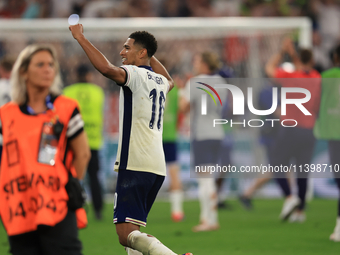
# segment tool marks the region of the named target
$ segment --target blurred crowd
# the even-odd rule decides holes
[[[307,16],[313,21],[313,35],[314,55],[317,69],[321,71],[330,67],[331,63],[329,55],[339,41],[340,21],[340,0],[269,0],[265,1],[253,0],[141,0],[30,0],[0,0],[0,18],[20,18],[24,19],[45,18],[65,18],[75,13],[84,18],[135,17],[229,17],[233,16],[268,17],[288,17]]]
[[[253,0],[123,0],[0,0],[0,19],[66,18],[76,13],[82,18],[137,17],[231,17],[235,16],[246,17],[287,17],[306,16],[311,19],[313,26],[313,51],[315,68],[319,71],[326,70],[332,66],[331,55],[333,50],[340,41],[340,0],[269,0],[263,1]],[[254,60],[254,55],[251,51],[251,38],[231,33],[226,36],[222,34],[216,38],[184,39],[173,38],[159,39],[159,48],[156,56],[167,61],[167,68],[175,78],[178,84],[183,84],[191,75],[191,66],[193,57],[195,53],[210,49],[218,53],[226,68],[231,67],[236,77],[251,77],[250,70],[255,69],[249,64],[250,55]],[[87,61],[80,50],[69,41],[61,40],[52,42],[57,49],[61,65],[61,70],[64,84],[75,83],[74,68],[79,63]],[[259,53],[255,55],[259,58],[256,62],[256,66],[263,66],[271,54],[276,50],[283,35],[275,35],[276,31],[267,34],[263,32],[261,36],[253,37],[258,41]],[[113,38],[104,42],[99,35],[98,40],[94,40],[95,45],[103,51],[115,65],[121,65],[121,57],[117,54],[111,54],[112,51],[119,50],[124,42]],[[16,55],[19,49],[29,43],[40,42],[33,39],[21,40],[14,42],[6,39],[0,41],[0,57],[7,55]],[[94,79],[103,87],[116,88],[109,85],[107,80],[97,75]],[[165,57],[171,50],[172,58]]]
[[[273,16],[309,16],[316,20],[331,9],[335,12],[339,7],[339,0],[267,0],[265,1],[253,0],[152,0],[0,0],[0,18],[64,18],[74,13],[78,14],[82,17],[91,17],[95,18],[108,17],[206,17],[239,16],[266,17]]]

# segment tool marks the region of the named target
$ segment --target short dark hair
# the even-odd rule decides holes
[[[311,50],[309,49],[301,49],[299,53],[299,57],[303,65],[304,64],[310,64],[308,63],[312,62],[313,58],[313,54]]]
[[[334,48],[332,52],[331,50],[331,58],[334,64],[339,64],[340,60],[340,43],[335,49]]]
[[[0,61],[0,65],[6,72],[10,72],[12,69],[15,62],[15,59],[14,58],[9,56],[7,56],[3,57]]]
[[[86,64],[80,64],[77,68],[76,72],[77,74],[78,82],[82,83],[86,83],[87,82],[86,75],[91,72],[91,68]]]
[[[340,44],[336,47],[335,52],[335,53],[338,57],[339,59],[340,57]]]
[[[146,31],[136,31],[129,36],[129,38],[134,39],[134,44],[138,44],[140,45],[147,50],[148,57],[150,58],[154,55],[157,50],[157,42],[154,36],[148,32]]]

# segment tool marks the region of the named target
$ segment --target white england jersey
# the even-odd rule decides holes
[[[223,125],[216,125],[214,128],[213,125],[214,119],[222,119],[222,106],[215,106],[213,100],[207,100],[207,107],[208,111],[207,115],[201,115],[201,99],[202,91],[196,88],[197,84],[193,82],[193,78],[197,78],[196,81],[199,79],[199,81],[212,85],[219,84],[226,84],[226,80],[219,75],[208,75],[202,74],[192,78],[192,79],[187,82],[185,88],[181,90],[180,95],[190,102],[190,121],[191,138],[198,141],[207,140],[220,140],[224,138],[225,134],[223,129]],[[222,101],[226,101],[227,93],[227,89],[217,89],[219,95]]]
[[[127,77],[126,83],[122,87],[120,92],[119,107],[119,139],[117,157],[115,164],[115,170],[129,170],[149,172],[164,176],[166,175],[166,168],[162,142],[163,122],[164,105],[169,88],[168,80],[163,76],[152,71],[151,67],[145,66],[141,66],[125,65],[121,67],[126,71]]]

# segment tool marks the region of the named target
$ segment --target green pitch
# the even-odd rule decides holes
[[[331,242],[328,238],[335,226],[337,200],[328,200],[314,199],[308,206],[306,223],[300,224],[282,223],[278,219],[283,200],[254,200],[255,209],[251,212],[245,211],[237,201],[231,201],[233,211],[220,211],[219,218],[221,226],[220,230],[212,232],[195,233],[191,232],[191,228],[198,223],[199,215],[199,205],[197,201],[190,201],[185,203],[184,207],[186,215],[185,221],[178,223],[173,223],[170,219],[169,204],[164,202],[156,202],[149,216],[148,227],[141,230],[156,237],[166,245],[178,253],[191,252],[195,255],[282,255],[286,254],[299,255],[318,255],[322,254],[333,255],[340,254],[340,243]],[[119,245],[118,240],[112,220],[112,203],[105,206],[104,218],[102,222],[95,221],[91,209],[89,213],[89,226],[84,230],[80,230],[80,237],[84,246],[84,255],[126,255],[124,249]],[[0,224],[0,255],[10,254],[5,232]]]

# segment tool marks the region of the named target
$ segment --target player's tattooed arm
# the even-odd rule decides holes
[[[76,25],[70,25],[69,29],[72,33],[73,36],[78,42],[85,52],[91,62],[96,69],[106,77],[113,80],[118,84],[123,84],[126,79],[126,72],[122,69],[111,64],[107,58],[88,40],[85,37],[83,33],[83,27],[81,23]]]

